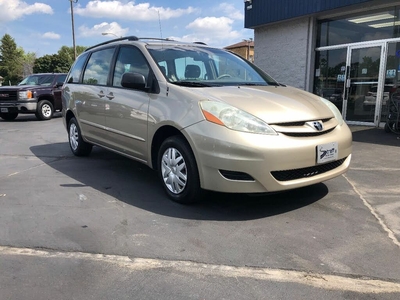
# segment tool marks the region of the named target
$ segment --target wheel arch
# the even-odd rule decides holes
[[[38,103],[43,100],[47,100],[48,101],[52,104],[54,109],[55,109],[55,102],[54,97],[50,94],[44,94],[39,96],[37,101]]]
[[[174,127],[170,125],[166,125],[161,127],[156,131],[152,140],[151,147],[151,166],[149,166],[155,170],[157,170],[157,162],[158,152],[163,141],[172,136],[178,136],[182,138],[189,146],[197,165],[197,161],[196,156],[192,148],[192,145],[187,138],[181,131]]]
[[[71,119],[71,118],[75,117],[74,113],[70,110],[67,110],[65,116],[65,124],[67,131],[68,129],[68,125]]]

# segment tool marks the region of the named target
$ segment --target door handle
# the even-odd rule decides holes
[[[115,97],[111,91],[106,97],[110,100],[114,99]]]

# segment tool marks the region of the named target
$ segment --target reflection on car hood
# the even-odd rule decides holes
[[[224,101],[224,102],[248,112],[270,124],[288,122],[311,120],[316,120],[334,117],[332,111],[320,100],[320,97],[293,87],[271,86],[253,86],[249,87],[237,86],[226,86],[228,87],[208,88],[196,90],[204,95],[208,100]]]

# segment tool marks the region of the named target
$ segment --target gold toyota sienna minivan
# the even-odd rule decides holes
[[[89,155],[93,145],[100,146],[143,163],[158,172],[160,181],[169,197],[176,202],[191,203],[201,199],[202,189],[230,193],[264,193],[288,190],[318,183],[335,177],[345,172],[350,164],[352,149],[352,134],[337,108],[331,102],[316,95],[291,87],[280,84],[263,71],[248,61],[228,51],[211,47],[201,43],[184,43],[169,40],[142,38],[131,36],[108,41],[89,48],[79,56],[70,70],[63,88],[63,121],[68,133],[69,145],[74,155],[81,156]]]

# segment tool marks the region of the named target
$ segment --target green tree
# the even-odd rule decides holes
[[[33,68],[33,73],[62,72],[68,72],[70,68],[74,61],[73,57],[74,53],[73,47],[62,46],[59,50],[57,54],[50,55],[46,55],[42,57],[36,59],[35,64]],[[77,46],[77,51],[78,55],[84,51],[87,48],[82,46]]]
[[[33,73],[48,73],[57,72],[55,68],[58,68],[59,60],[59,58],[57,54],[52,54],[54,55],[45,55],[41,57],[36,59],[33,68]]]
[[[36,59],[36,54],[37,53],[29,52],[23,55],[23,76],[24,78],[33,73],[33,67],[37,58]]]
[[[18,48],[13,38],[9,34],[5,34],[2,38],[0,44],[0,76],[4,77],[4,81],[7,85],[7,83],[16,84],[22,80],[23,70],[24,52],[22,48]]]

